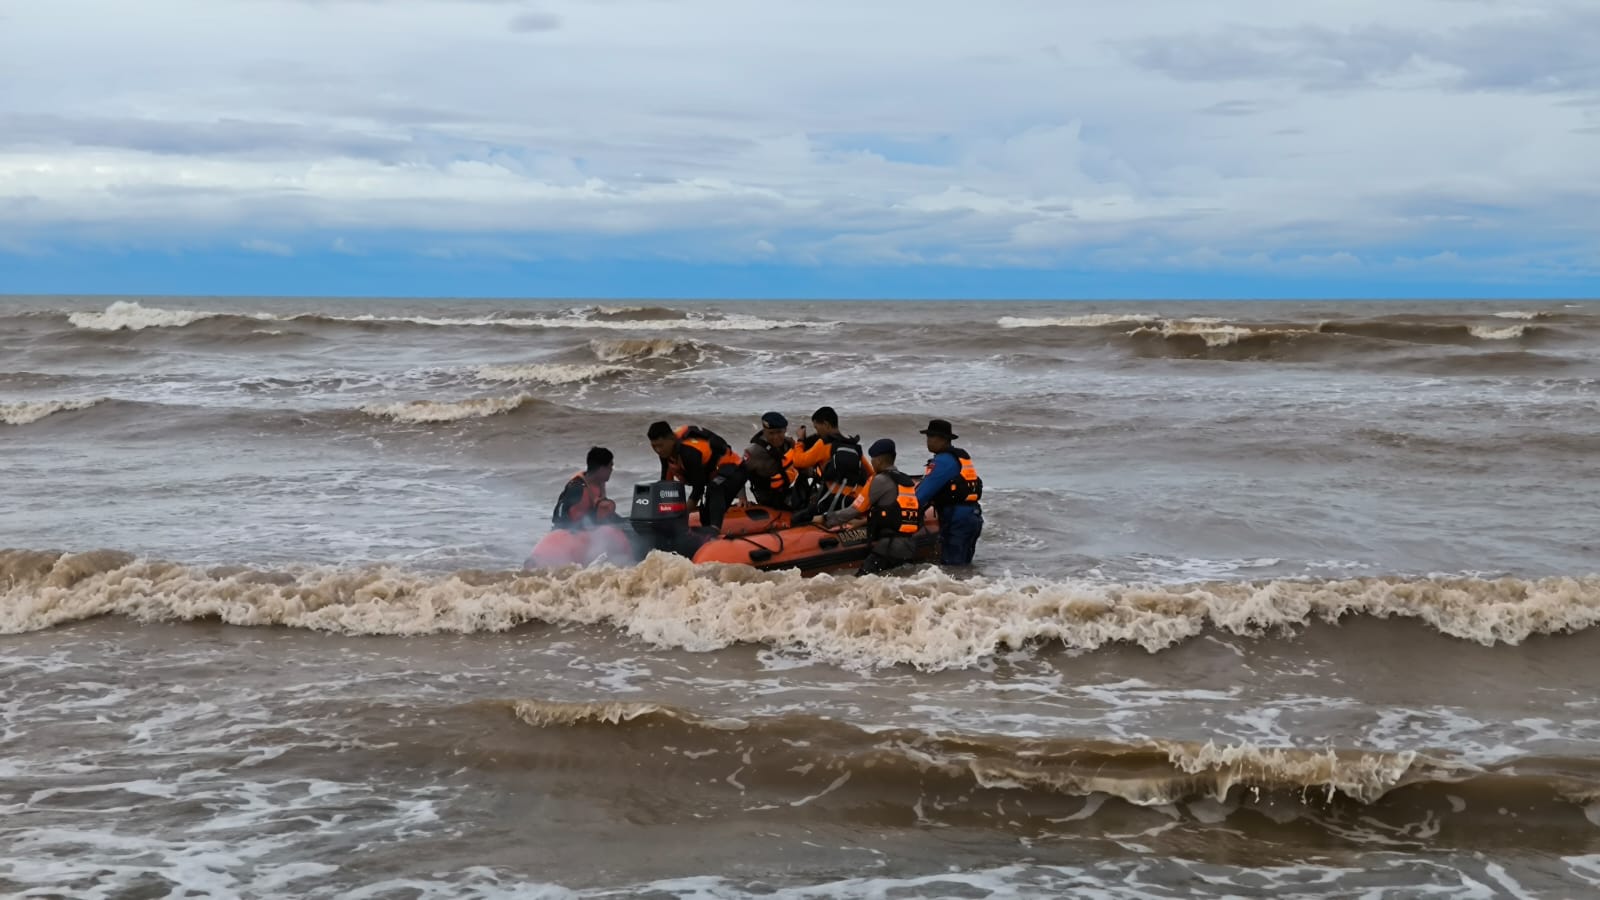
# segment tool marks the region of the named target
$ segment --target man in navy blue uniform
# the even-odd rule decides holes
[[[925,475],[916,490],[917,499],[923,507],[933,507],[938,515],[941,564],[965,566],[972,563],[983,524],[981,505],[982,482],[967,452],[953,446],[952,441],[957,438],[949,421],[934,418],[921,433],[926,436],[927,449],[934,455],[927,464]]]

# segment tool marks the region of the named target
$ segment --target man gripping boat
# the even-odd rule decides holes
[[[825,437],[798,441],[788,435],[785,416],[767,412],[742,455],[712,430],[695,424],[675,428],[665,421],[653,422],[645,434],[661,464],[660,480],[636,484],[620,518],[604,490],[613,466],[609,451],[591,454],[588,468],[567,482],[553,515],[552,530],[535,548],[524,568],[639,560],[653,550],[680,554],[700,563],[722,562],[759,568],[877,574],[920,561],[937,561],[946,566],[971,566],[983,520],[978,502],[983,488],[969,452],[952,446],[956,436],[948,420],[933,419],[923,431],[932,457],[919,477],[896,469],[896,445],[892,439],[878,439],[863,453],[858,438],[843,436],[832,408],[823,407],[812,417]]]

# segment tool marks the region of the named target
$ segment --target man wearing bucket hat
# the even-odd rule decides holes
[[[951,443],[958,438],[948,420],[932,419],[926,429],[920,431],[926,438],[927,448],[933,455],[927,464],[924,477],[915,492],[922,507],[933,507],[938,514],[939,528],[940,560],[942,564],[964,566],[972,563],[983,524],[981,505],[982,483],[969,454]]]

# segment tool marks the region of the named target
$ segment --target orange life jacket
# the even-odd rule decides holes
[[[896,535],[913,535],[919,531],[923,522],[921,507],[916,494],[915,483],[908,475],[895,471],[878,473],[891,477],[897,487],[897,494],[893,497],[894,505],[873,506],[868,512],[868,536],[873,539]]]
[[[792,448],[785,462],[801,466],[813,467],[818,478],[825,486],[827,492],[848,500],[863,496],[874,473],[860,446],[859,438],[847,437],[841,433],[825,438],[817,434]]]
[[[559,527],[578,527],[594,519],[598,504],[606,499],[603,485],[588,483],[585,472],[578,472],[569,481],[563,490],[552,513],[552,525]],[[581,490],[574,491],[575,486]]]
[[[698,426],[686,425],[675,430],[680,446],[671,459],[664,461],[663,477],[667,480],[676,480],[702,487],[713,477],[716,470],[726,465],[739,466],[742,462],[741,458],[719,435]]]
[[[948,453],[957,459],[961,466],[959,474],[933,498],[932,504],[934,507],[978,503],[982,494],[982,482],[968,453],[955,447],[951,447],[942,452]],[[930,459],[926,466],[925,475],[931,475],[937,454],[934,459]]]
[[[799,471],[791,462],[792,457],[788,447],[781,451],[767,443],[762,435],[759,433],[751,438],[750,444],[763,448],[777,466],[777,470],[768,478],[768,482],[764,487],[776,493],[781,493],[787,490],[799,480]],[[749,460],[746,456],[747,470]]]

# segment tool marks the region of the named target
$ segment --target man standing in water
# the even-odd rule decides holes
[[[879,439],[868,448],[874,475],[866,491],[858,495],[853,506],[830,513],[825,517],[825,524],[834,527],[848,523],[855,525],[865,524],[871,545],[870,553],[856,575],[876,574],[913,562],[916,553],[915,536],[922,526],[921,506],[915,493],[913,480],[895,468],[896,446],[891,439]]]
[[[916,489],[917,498],[924,508],[932,506],[938,514],[941,564],[949,566],[966,566],[972,563],[983,524],[981,505],[982,482],[967,452],[953,446],[952,442],[957,438],[949,421],[934,418],[921,433],[925,435],[927,448],[934,455],[927,464],[925,476]]]

